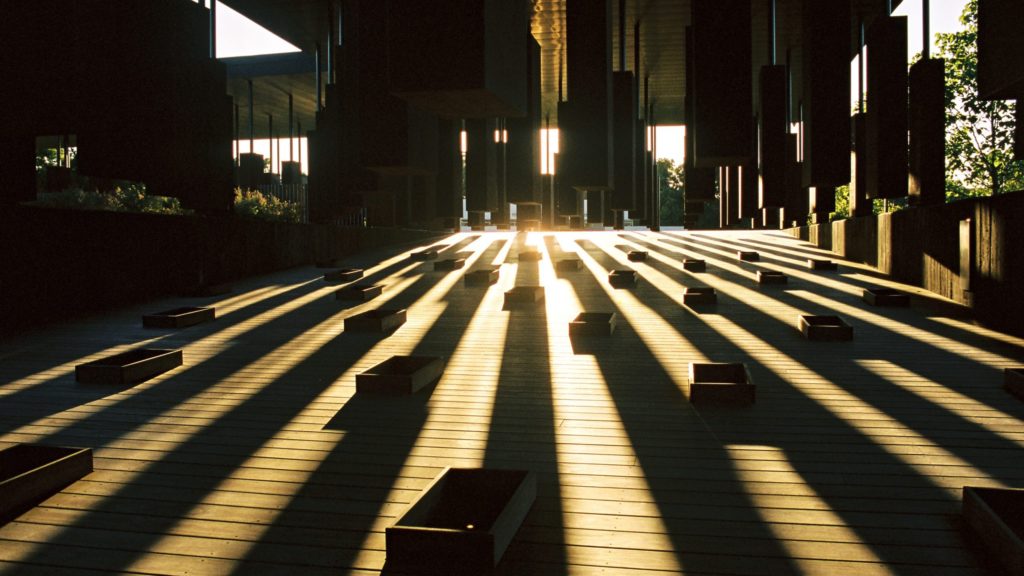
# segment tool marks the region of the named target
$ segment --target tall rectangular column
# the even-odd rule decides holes
[[[696,165],[706,167],[731,164],[736,165],[748,161],[753,155],[750,138],[752,131],[752,83],[751,6],[749,0],[694,0],[691,4],[691,18],[693,82],[693,133]]]
[[[805,223],[809,210],[808,194],[803,184],[803,165],[799,162],[798,137],[794,134],[788,134],[786,144],[786,188],[784,212],[784,225],[788,226],[795,220],[799,226]]]
[[[867,118],[865,113],[858,113],[851,117],[853,137],[851,149],[851,180],[849,186],[849,208],[850,216],[855,217],[868,216],[873,214],[873,204],[867,195],[867,179],[866,175],[867,163]]]
[[[508,141],[506,146],[507,160],[507,176],[508,200],[519,205],[542,203],[544,183],[540,173],[541,159],[541,149],[539,140],[541,131],[541,49],[539,43],[531,36],[528,41],[527,85],[528,89],[526,116],[507,119]]]
[[[636,182],[636,130],[637,104],[635,98],[636,93],[634,75],[630,72],[616,72],[613,77],[614,107],[614,190],[606,196],[606,203],[611,210],[620,211],[633,209],[636,204],[635,186]]]
[[[914,205],[929,205],[944,204],[945,197],[945,61],[941,59],[918,60],[911,68],[909,75],[909,102],[910,106],[909,123],[909,202]]]
[[[869,198],[899,198],[907,196],[908,184],[908,142],[907,138],[908,118],[907,27],[907,19],[903,17],[879,17],[872,24],[867,33],[868,58],[867,91],[868,102],[867,131],[867,191]]]
[[[803,139],[803,187],[834,187],[846,184],[850,178],[849,168],[850,114],[850,27],[851,19],[849,2],[805,1],[803,5],[802,21],[803,57],[802,65]]]
[[[442,119],[439,123],[438,138],[438,169],[436,183],[436,205],[437,215],[446,221],[446,227],[456,228],[458,220],[462,217],[462,161],[460,148],[461,140],[461,122],[454,120],[446,120]]]
[[[611,46],[610,36],[612,19],[610,0],[566,0],[567,88],[567,97],[575,112],[565,121],[559,111],[560,134],[568,133],[572,141],[572,149],[561,149],[565,169],[561,177],[568,180],[567,184],[580,190],[609,189],[613,183],[613,151],[612,128],[613,124]]]
[[[0,206],[9,205],[36,199],[35,144],[34,138],[27,136],[12,136],[2,135],[0,139]]]
[[[768,210],[783,207],[785,192],[785,181],[786,139],[789,131],[787,120],[787,72],[785,66],[763,66],[760,72],[760,93],[758,119],[759,123],[758,136],[758,166],[759,170],[758,189],[758,208]]]
[[[1020,24],[1024,19],[1024,3],[1017,0],[978,0],[977,71],[978,94],[982,99],[991,100],[1019,99],[1024,98],[1024,44],[1021,40]]]
[[[490,212],[498,209],[497,171],[497,147],[494,137],[497,122],[493,119],[466,119],[465,124],[467,145],[466,150],[466,199],[468,212]]]

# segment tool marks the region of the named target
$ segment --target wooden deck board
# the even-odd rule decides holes
[[[474,253],[463,270],[440,274],[387,251],[357,257],[368,276],[386,285],[383,297],[357,306],[339,302],[314,268],[301,268],[237,283],[234,294],[200,301],[218,307],[217,321],[179,331],[142,329],[140,314],[196,301],[168,298],[49,328],[0,344],[0,448],[26,441],[93,447],[96,471],[0,529],[0,573],[275,574],[378,574],[385,562],[384,529],[445,466],[529,468],[538,474],[538,500],[501,565],[498,574],[729,574],[984,575],[955,522],[963,484],[1024,487],[1024,405],[1000,389],[1002,369],[1024,356],[1024,341],[972,325],[951,305],[908,286],[917,299],[911,309],[874,309],[859,300],[862,287],[881,282],[862,266],[844,262],[839,273],[811,274],[803,263],[819,251],[787,236],[770,233],[589,233],[456,235],[450,243]],[[398,353],[446,356],[447,370],[436,387],[410,399],[355,398],[354,375]],[[74,381],[74,365],[139,346],[184,348],[184,366],[130,388],[83,386]],[[688,362],[746,361],[758,386],[756,405],[744,409],[695,407],[685,399]],[[486,289],[463,287],[462,275],[526,244],[580,256],[581,271],[555,274],[551,253],[539,263],[505,260],[499,284]],[[593,354],[573,354],[567,323],[582,310],[617,312],[618,328]],[[837,312],[855,327],[853,343],[805,342],[794,327],[795,315]],[[389,336],[348,334],[341,320],[379,305],[408,307],[408,323]],[[546,286],[546,302],[535,309],[502,310],[502,292],[528,283]],[[683,285],[710,285],[721,295],[714,310],[694,311],[680,305]],[[635,289],[611,289],[605,276],[611,267],[637,269],[641,280]],[[786,287],[758,288],[753,276],[756,269],[776,269],[791,276]],[[647,262],[628,262],[617,243],[649,251]],[[683,257],[706,258],[707,274],[683,271]],[[759,249],[761,263],[737,263],[736,249]]]

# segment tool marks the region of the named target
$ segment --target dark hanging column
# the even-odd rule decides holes
[[[758,166],[759,170],[757,207],[762,210],[762,222],[765,227],[779,228],[779,209],[784,205],[786,180],[786,141],[789,130],[787,116],[787,72],[785,66],[763,66],[760,72],[760,94],[758,119],[759,123],[758,138]]]
[[[568,132],[570,148],[559,148],[563,158],[561,177],[569,185],[581,190],[607,190],[613,184],[612,97],[611,26],[611,5],[609,0],[566,0],[568,99],[572,106],[572,113],[565,117],[559,111],[559,128],[563,138]]]
[[[1014,135],[1015,139],[1014,148],[1014,160],[1024,160],[1024,107],[1021,103],[1021,99],[1015,102],[1015,128]]]
[[[850,179],[849,153],[850,131],[850,28],[851,18],[849,2],[826,2],[814,0],[803,2],[802,24],[803,30],[802,96],[803,106],[803,186],[808,187],[837,187],[848,183]]]
[[[737,218],[740,220],[753,219],[755,226],[760,223],[760,210],[758,206],[759,199],[758,182],[759,178],[756,163],[751,161],[738,167],[737,182],[738,186],[737,199]]]
[[[604,216],[605,196],[604,192],[597,190],[590,190],[586,192],[587,205],[586,209],[588,225],[593,224],[604,224]]]
[[[686,87],[684,103],[684,111],[686,128],[685,137],[684,174],[685,184],[684,225],[689,228],[695,226],[707,203],[715,199],[717,180],[717,167],[698,167],[695,162],[695,141],[694,132],[695,120],[693,86],[694,55],[692,27],[687,27],[685,32],[686,52]]]
[[[614,137],[615,141],[614,156],[615,161],[614,172],[614,190],[606,195],[607,209],[618,212],[632,210],[636,204],[635,192],[636,176],[636,144],[637,104],[635,100],[636,91],[634,86],[635,80],[632,72],[616,72],[613,79],[614,89]]]
[[[647,153],[648,143],[647,139],[648,127],[645,119],[638,119],[635,124],[635,139],[636,143],[635,156],[636,167],[635,176],[635,186],[636,196],[634,209],[629,211],[629,217],[636,223],[645,223],[648,217],[650,172]]]
[[[559,141],[559,152],[557,156],[555,186],[555,210],[558,217],[574,218],[582,216],[582,196],[583,192],[572,184],[578,178],[579,158],[575,153],[584,146],[581,142],[582,136],[576,127],[585,123],[585,117],[581,117],[577,105],[572,102],[559,102],[558,107]]]
[[[540,174],[541,156],[540,138],[542,121],[541,108],[541,95],[540,44],[530,36],[528,43],[528,82],[527,113],[525,117],[507,118],[508,142],[506,146],[508,201],[517,204],[517,217],[521,222],[526,214],[528,220],[539,220],[541,203],[543,202],[544,182]],[[523,211],[528,206],[536,206],[536,213],[529,210]],[[532,228],[539,228],[539,223],[532,224]]]
[[[1024,19],[1024,3],[1017,0],[978,0],[977,73],[978,94],[980,98],[988,100],[1024,99],[1024,45],[1021,40],[1021,23]]]
[[[878,17],[872,24],[867,33],[868,58],[867,91],[868,104],[867,129],[867,193],[869,198],[899,198],[907,196],[908,184],[908,151],[907,134],[908,124],[907,67],[906,63],[907,45],[907,26],[905,17]]]
[[[438,138],[438,170],[436,182],[436,208],[438,217],[442,218],[444,222],[443,227],[458,230],[462,212],[462,163],[460,147],[461,137],[461,122],[456,120],[446,120],[442,119],[439,123]]]
[[[812,223],[819,224],[829,223],[830,213],[835,211],[835,196],[836,192],[834,187],[821,186],[823,187],[811,187],[808,189],[809,213]]]
[[[693,133],[695,140],[695,162],[697,166],[737,165],[747,161],[753,156],[750,138],[752,131],[752,83],[751,8],[749,0],[697,0],[691,3],[692,57],[694,90]]]
[[[784,212],[784,225],[789,226],[795,221],[798,226],[804,224],[809,210],[808,194],[802,184],[803,174],[803,167],[799,161],[798,136],[794,134],[788,134],[786,144],[786,188]]]
[[[910,140],[909,163],[909,202],[914,205],[932,205],[943,204],[945,200],[945,63],[944,59],[924,59],[917,62],[911,67],[909,75],[909,136]]]
[[[35,145],[34,138],[25,136],[11,136],[5,135],[0,138],[0,194],[0,206],[6,206],[26,201],[36,200]]]
[[[507,187],[507,133],[504,119],[499,117],[496,121],[497,131],[495,136],[496,156],[496,173],[497,207],[492,216],[493,223],[501,230],[508,230],[510,226],[510,212]]]
[[[872,201],[868,199],[867,192],[866,163],[865,159],[867,146],[867,115],[863,113],[857,113],[851,118],[853,139],[851,149],[851,180],[849,186],[849,209],[851,217],[869,216],[873,214]]]
[[[466,191],[467,211],[481,213],[495,211],[498,206],[497,173],[497,147],[494,137],[497,122],[493,119],[466,119],[465,124],[467,139],[466,162]]]

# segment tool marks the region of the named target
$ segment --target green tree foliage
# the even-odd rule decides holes
[[[657,164],[660,187],[661,224],[667,226],[681,226],[683,222],[683,200],[685,188],[684,167],[676,164],[669,158],[659,158]]]
[[[244,190],[235,188],[234,210],[237,215],[271,221],[290,222],[301,222],[301,208],[299,204],[281,200],[269,194],[264,194],[257,190]]]
[[[1015,105],[1010,101],[986,101],[979,99],[977,91],[977,0],[969,0],[960,19],[965,28],[959,32],[938,35],[939,56],[946,60],[946,92],[947,199],[954,200],[966,197],[1001,193],[1024,188],[1024,163],[1014,160],[1012,154]]]

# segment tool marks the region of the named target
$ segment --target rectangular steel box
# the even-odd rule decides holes
[[[757,283],[763,285],[767,285],[788,284],[788,277],[784,274],[780,272],[774,271],[759,270],[757,273]]]
[[[91,384],[104,384],[125,385],[139,383],[183,364],[182,350],[160,349],[135,349],[76,366],[76,381]]]
[[[445,361],[442,357],[426,356],[392,356],[391,358],[377,365],[362,373],[356,375],[356,388],[358,393],[367,393],[387,395],[410,395],[436,381],[443,373],[445,366]]]
[[[1004,388],[1019,399],[1024,401],[1024,368],[1004,368]]]
[[[508,309],[519,306],[531,306],[543,302],[545,295],[544,288],[540,286],[517,286],[510,290],[505,292],[504,301],[504,309]]]
[[[752,262],[753,261],[759,261],[759,253],[755,251],[737,251],[737,258],[742,261]]]
[[[434,271],[453,271],[464,267],[466,260],[463,258],[458,258],[454,259],[447,259],[434,262]]]
[[[144,327],[157,328],[183,328],[214,320],[215,318],[215,309],[208,307],[181,307],[152,314],[144,315],[142,319]]]
[[[389,332],[398,328],[406,322],[407,313],[406,309],[387,309],[379,308],[349,317],[344,320],[344,330],[355,332]]]
[[[556,270],[562,272],[570,272],[579,271],[581,268],[581,261],[577,258],[566,258],[557,261],[556,266]]]
[[[689,363],[689,384],[688,397],[691,403],[722,404],[746,405],[754,403],[756,398],[756,388],[744,363]]]
[[[498,563],[531,508],[536,497],[536,478],[532,472],[521,470],[473,469],[447,468],[433,481],[386,532],[386,565],[389,570],[412,570],[418,574],[489,574]]]
[[[836,263],[830,260],[820,259],[807,259],[807,267],[812,270],[831,271],[837,270],[838,267]]]
[[[44,499],[58,492],[66,486],[88,474],[93,470],[92,453],[89,448],[74,448],[29,444],[20,444],[0,451],[0,524],[6,523]]]
[[[518,257],[519,261],[523,262],[528,261],[540,261],[543,257],[542,253],[534,249],[526,249],[518,253]]]
[[[684,289],[683,298],[683,303],[689,306],[696,305],[712,305],[717,304],[717,294],[714,288],[706,287],[689,287]]]
[[[853,328],[838,316],[830,315],[798,315],[799,329],[805,338],[812,341],[848,341],[853,339]]]
[[[608,278],[610,285],[616,288],[631,288],[637,286],[637,273],[633,270],[613,270],[609,273]]]
[[[688,271],[695,272],[706,272],[706,261],[698,259],[683,259],[683,268]]]
[[[569,337],[592,336],[609,336],[614,332],[616,325],[616,314],[613,312],[583,312],[576,316],[574,320],[569,323]]]
[[[464,275],[464,286],[489,286],[497,283],[500,276],[500,268],[496,267],[492,269],[475,270]]]
[[[1006,575],[1017,575],[1024,574],[1024,489],[1006,489],[963,486],[962,516],[967,529],[972,533],[975,541],[987,551],[987,556],[1000,565]]]
[[[368,301],[381,295],[383,291],[383,285],[378,284],[360,283],[356,283],[341,288],[335,292],[336,300],[363,301]]]
[[[648,251],[642,251],[632,250],[627,252],[627,260],[635,262],[646,261],[648,255]]]
[[[324,274],[324,281],[330,281],[351,282],[363,277],[364,273],[363,269],[342,268],[341,269],[333,270]]]
[[[905,307],[909,306],[909,295],[903,292],[894,289],[886,288],[869,288],[864,290],[862,298],[866,302],[874,306],[895,307]]]
[[[438,258],[438,252],[435,250],[430,249],[426,250],[423,250],[410,253],[410,258],[415,261],[423,261],[434,260]]]

